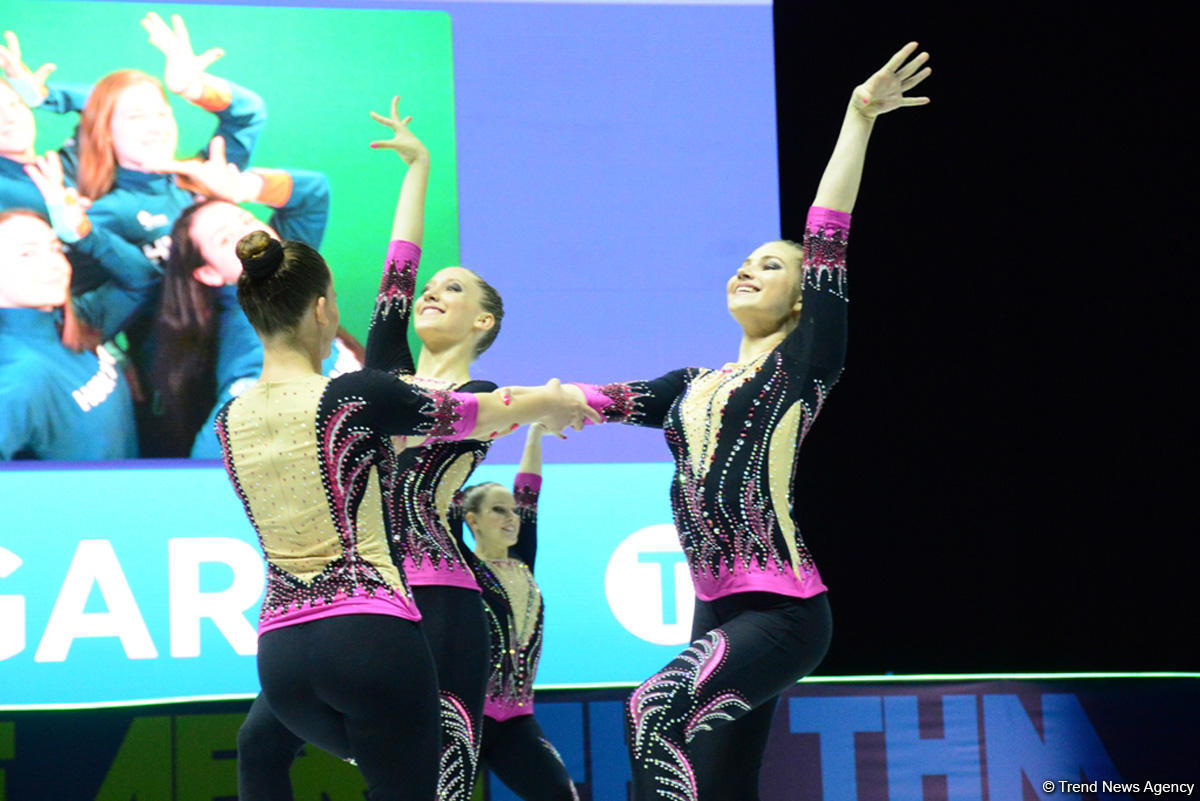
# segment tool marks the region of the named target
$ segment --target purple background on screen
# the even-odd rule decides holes
[[[681,366],[718,366],[736,358],[741,333],[724,308],[725,281],[760,242],[780,236],[772,20],[770,6],[559,5],[543,3],[370,3],[304,2],[321,7],[439,9],[451,15],[454,56],[461,260],[501,291],[507,312],[499,339],[474,367],[473,376],[507,384],[539,384],[551,377],[597,383],[654,377]],[[667,461],[670,457],[660,433],[614,426],[603,431],[588,431],[546,448],[547,462]],[[519,434],[496,443],[490,462],[517,463],[525,435]]]
[[[686,365],[718,365],[736,358],[740,332],[724,308],[724,283],[744,257],[762,241],[779,236],[772,27],[770,7],[529,6],[449,7],[453,18],[462,261],[501,289],[507,313],[500,337],[474,373],[501,383],[539,383],[550,377],[595,382],[652,377]],[[662,461],[670,458],[661,434],[615,426],[603,431],[588,431],[546,448],[547,461]],[[524,436],[520,433],[494,446],[491,461],[517,462]]]

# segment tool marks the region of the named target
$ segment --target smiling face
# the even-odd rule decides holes
[[[178,136],[178,128],[172,112],[160,88],[154,83],[139,81],[121,90],[113,110],[111,122],[111,134],[114,154],[119,165],[129,169],[148,171],[174,159]]]
[[[515,509],[515,502],[512,494],[506,487],[489,487],[478,512],[467,512],[467,522],[480,548],[485,551],[500,551],[514,546],[518,539],[520,520]]]
[[[0,79],[0,156],[24,160],[32,157],[36,131],[34,119],[31,111],[20,99],[14,90],[4,81]]]
[[[730,312],[745,330],[775,329],[781,326],[794,314],[799,312],[801,299],[802,253],[794,246],[782,240],[763,244],[750,254],[727,284],[727,305]]]
[[[235,285],[242,272],[242,265],[236,254],[236,245],[239,240],[256,230],[264,231],[273,238],[278,238],[276,232],[248,211],[234,204],[221,201],[208,204],[197,210],[193,216],[188,232],[204,260],[204,265],[193,270],[193,277],[198,281],[209,286]]]
[[[13,308],[35,308],[48,309],[66,304],[71,273],[70,265],[62,252],[61,243],[47,224],[38,218],[18,213],[0,222],[0,307]]]
[[[470,271],[460,267],[447,267],[434,274],[424,288],[414,304],[414,329],[426,345],[436,342],[453,343],[478,339],[482,333],[492,325],[493,317],[482,310],[481,293],[476,277]]]

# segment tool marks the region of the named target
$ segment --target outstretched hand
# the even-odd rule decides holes
[[[916,86],[932,74],[929,67],[921,68],[929,60],[929,53],[923,52],[909,60],[918,47],[918,42],[910,42],[893,56],[886,64],[863,83],[854,89],[852,105],[857,112],[870,119],[898,108],[929,104],[930,97],[907,97],[903,94]]]
[[[540,421],[548,432],[560,438],[566,439],[562,432],[567,426],[577,431],[582,430],[587,420],[597,423],[603,422],[603,417],[589,406],[577,388],[565,388],[558,379],[551,379],[541,389],[548,394],[549,411]]]
[[[189,99],[199,97],[203,90],[202,76],[211,65],[226,53],[222,48],[211,48],[198,56],[194,52],[187,28],[179,14],[172,15],[170,27],[156,12],[149,12],[140,22],[149,35],[149,42],[160,50],[166,58],[164,70],[164,82],[168,90]]]
[[[76,189],[65,185],[63,170],[57,151],[48,151],[45,155],[24,166],[24,171],[40,192],[48,210],[51,225],[59,239],[67,243],[78,242],[90,229],[84,202]]]
[[[5,45],[0,46],[0,67],[3,71],[8,82],[24,103],[31,108],[39,106],[47,95],[46,79],[57,67],[52,63],[44,64],[32,71],[23,61],[20,45],[17,35],[12,31],[4,31]]]
[[[262,183],[262,178],[254,173],[241,171],[238,166],[226,160],[224,138],[217,136],[210,141],[207,159],[176,160],[163,164],[152,165],[152,172],[172,173],[186,178],[189,184],[188,189],[202,195],[235,203],[250,202],[258,196]]]
[[[411,115],[401,118],[398,114],[399,96],[394,96],[391,104],[390,117],[385,117],[375,112],[370,112],[371,118],[391,129],[393,133],[392,139],[372,141],[369,146],[375,149],[389,149],[395,151],[407,165],[412,165],[418,158],[428,158],[428,151],[424,144],[409,130],[408,125],[412,119]]]

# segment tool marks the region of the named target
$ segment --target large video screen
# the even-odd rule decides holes
[[[353,366],[353,340],[365,341],[404,165],[366,145],[384,133],[367,112],[385,112],[394,94],[433,158],[420,281],[442,267],[462,263],[500,290],[505,308],[502,331],[471,374],[503,384],[538,384],[551,377],[595,382],[652,377],[685,365],[716,365],[735,360],[739,331],[724,309],[724,281],[757,243],[780,235],[771,9],[766,2],[589,3],[561,2],[320,3],[309,6],[16,1],[7,4],[2,24],[17,35],[23,61],[32,68],[54,61],[46,103],[31,110],[38,154],[68,146],[79,124],[78,105],[107,74],[132,67],[162,81],[165,59],[141,23],[146,14],[181,15],[196,53],[219,47],[225,52],[207,71],[230,85],[233,99],[207,96],[196,103],[167,92],[181,160],[205,150],[218,131],[241,168],[287,179],[243,208],[317,242],[334,271],[349,360],[329,369]],[[72,352],[52,305],[21,306],[0,286],[0,659],[0,706],[254,693],[253,632],[262,579],[254,536],[220,466],[196,442],[221,391],[217,377],[204,374],[188,385],[189,421],[166,420],[157,393],[163,341],[163,294],[105,331],[99,351]],[[607,426],[546,443],[538,572],[548,608],[541,684],[633,681],[658,668],[687,637],[692,590],[670,526],[668,453],[660,432]],[[115,189],[126,195],[94,201],[151,268],[163,274],[178,208],[147,189]],[[70,284],[78,316],[105,326],[106,279],[81,257]],[[477,479],[511,481],[523,436],[498,441]],[[127,430],[86,422],[107,392],[130,394]],[[2,180],[21,182],[20,159],[0,152]],[[122,436],[128,460],[101,454],[97,441]],[[45,441],[80,442],[79,456],[64,458]],[[73,388],[42,379],[60,360]],[[9,207],[22,197],[11,182],[2,195]]]

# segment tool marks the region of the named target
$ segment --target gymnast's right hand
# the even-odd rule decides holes
[[[587,420],[597,423],[603,422],[603,417],[584,401],[581,393],[569,392],[558,379],[552,379],[540,389],[544,394],[545,410],[540,420],[550,432],[561,438],[565,438],[561,433],[567,426],[577,431],[582,430]]]
[[[395,151],[408,166],[420,159],[429,159],[428,148],[409,130],[408,125],[412,119],[411,115],[401,118],[398,113],[399,96],[394,96],[391,104],[390,117],[385,117],[373,111],[369,113],[373,119],[391,129],[393,133],[392,139],[372,141],[369,146],[374,149],[389,149]]]

